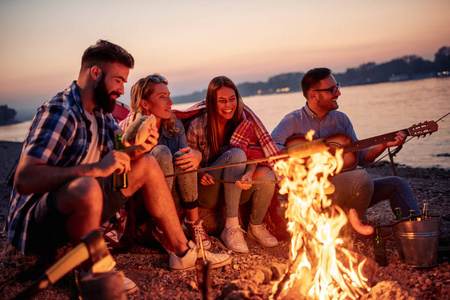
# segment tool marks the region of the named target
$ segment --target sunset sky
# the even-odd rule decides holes
[[[319,1],[282,0],[278,1],[259,0],[255,1],[236,0],[220,1],[180,1],[110,0],[106,1],[84,0],[72,1],[40,0],[18,0],[14,1],[2,1],[0,5],[0,39],[1,43],[0,102],[13,108],[36,107],[58,92],[63,90],[77,77],[83,51],[101,37],[124,47],[134,56],[137,65],[130,73],[125,95],[118,99],[129,104],[129,90],[138,79],[152,73],[158,72],[167,77],[172,95],[181,95],[204,89],[214,76],[227,75],[237,83],[248,81],[266,81],[271,76],[286,72],[304,71],[317,66],[327,66],[337,73],[370,61],[380,63],[405,55],[417,55],[429,60],[434,60],[434,55],[441,46],[450,46],[450,0],[437,0]]]

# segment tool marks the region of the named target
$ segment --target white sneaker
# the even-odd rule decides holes
[[[193,242],[189,240],[188,245],[189,248],[186,253],[183,257],[179,257],[174,253],[170,251],[169,263],[169,267],[173,270],[186,271],[195,269],[195,266],[197,259],[202,257],[202,252],[197,245]],[[217,268],[231,263],[231,256],[228,254],[216,254],[206,250],[205,251],[206,260],[210,262],[212,268]]]
[[[247,253],[249,250],[243,234],[245,231],[241,229],[242,228],[238,225],[229,228],[225,227],[221,235],[221,238],[227,248],[233,251],[243,253]]]
[[[124,290],[127,295],[131,294],[137,291],[138,289],[138,288],[134,281],[133,281],[124,275],[123,276],[123,280]]]
[[[128,295],[133,293],[138,290],[138,288],[136,284],[130,279],[124,275],[122,277],[124,289],[124,292]],[[97,273],[93,274],[91,268],[89,271],[85,271],[81,270],[81,276],[82,280],[92,280],[95,278],[96,274],[100,274],[102,273]],[[114,267],[113,269],[106,273],[116,273],[119,271]]]
[[[278,245],[278,241],[274,236],[270,234],[266,227],[266,224],[264,223],[260,225],[254,225],[250,223],[249,224],[247,235],[249,239],[255,240],[261,245],[265,247],[273,247]]]

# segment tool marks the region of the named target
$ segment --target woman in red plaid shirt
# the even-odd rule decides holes
[[[201,167],[230,164],[277,154],[278,151],[273,141],[261,122],[251,110],[245,106],[235,84],[228,77],[220,76],[213,79],[209,84],[205,101],[198,104],[191,109],[199,110],[197,114],[189,123],[186,134],[189,147],[202,153]],[[267,230],[263,220],[274,194],[275,184],[258,184],[254,185],[244,182],[251,181],[274,181],[275,177],[273,172],[268,165],[260,164],[248,164],[208,171],[198,173],[199,187],[199,203],[205,207],[211,208],[226,204],[226,222],[221,237],[226,247],[237,252],[248,252],[248,247],[238,220],[238,213],[239,205],[252,199],[252,208],[247,236],[262,245],[268,247],[276,246],[279,241]],[[222,183],[216,183],[216,180],[230,181],[236,184]]]

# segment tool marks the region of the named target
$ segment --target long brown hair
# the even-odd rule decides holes
[[[219,140],[219,127],[217,119],[217,90],[223,87],[228,87],[234,90],[237,100],[237,105],[236,110],[232,118],[228,121],[226,125],[224,138],[228,140],[230,139],[236,127],[238,126],[242,119],[242,114],[244,106],[243,101],[236,86],[232,80],[225,76],[219,76],[212,79],[208,86],[206,97],[207,127],[207,137],[211,152],[212,157],[215,157],[219,155],[219,147],[221,143]]]
[[[130,97],[130,106],[133,111],[137,114],[138,113],[145,115],[146,113],[145,109],[141,105],[141,100],[149,100],[151,95],[155,89],[155,85],[160,83],[168,85],[168,80],[157,82],[155,82],[149,78],[154,77],[161,77],[161,74],[156,73],[143,78],[139,79],[133,86],[131,90]],[[162,119],[161,124],[169,133],[171,135],[181,129],[175,127],[175,122],[176,118],[172,113],[170,119]]]

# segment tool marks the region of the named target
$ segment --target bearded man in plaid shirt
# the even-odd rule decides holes
[[[153,156],[146,154],[157,144],[158,134],[155,125],[151,129],[144,144],[127,147],[124,152],[114,151],[114,135],[122,132],[116,120],[111,114],[114,109],[117,98],[124,93],[124,85],[127,81],[130,69],[134,67],[134,59],[126,50],[117,45],[100,39],[96,44],[88,48],[83,54],[79,76],[65,91],[59,93],[39,108],[26,138],[15,176],[6,225],[9,237],[9,242],[25,254],[36,252],[44,252],[52,248],[58,248],[70,242],[75,245],[88,233],[99,228],[100,224],[111,218],[128,199],[139,190],[142,195],[146,208],[155,219],[158,226],[164,233],[165,246],[170,253],[169,265],[171,269],[184,270],[194,268],[198,250],[193,242],[186,239],[180,224],[174,203],[162,172]],[[112,178],[115,171],[128,173],[129,187],[120,190],[114,188]],[[226,254],[213,254],[209,252],[206,255],[214,267],[230,263],[230,256]],[[135,284],[125,277],[124,284],[126,292],[130,293],[137,289]]]

